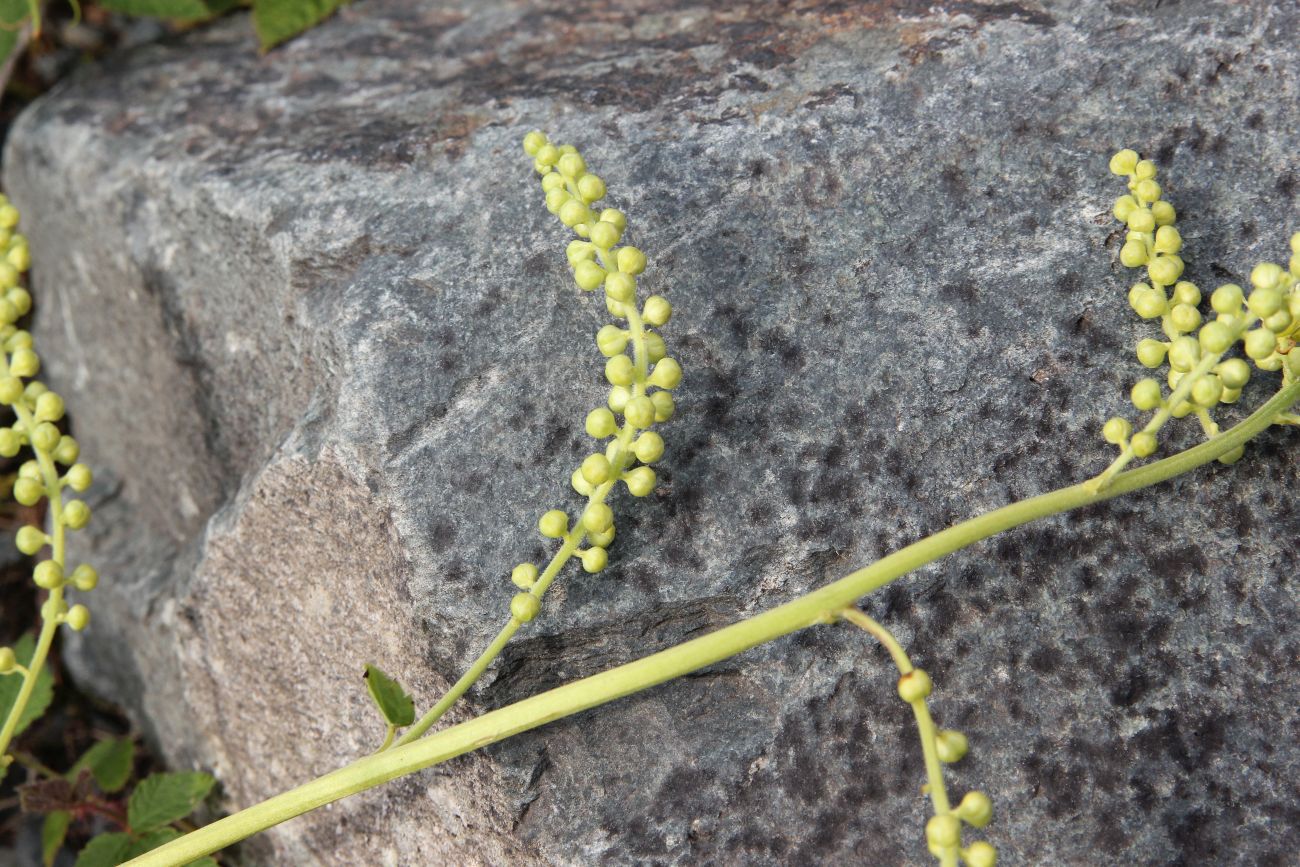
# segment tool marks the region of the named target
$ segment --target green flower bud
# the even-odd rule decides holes
[[[594,486],[589,483],[582,474],[581,469],[574,469],[570,479],[571,485],[577,493],[583,496],[590,496],[595,490]]]
[[[84,464],[76,464],[69,469],[64,478],[69,487],[78,493],[83,492],[89,488],[93,481],[93,475],[90,469]]]
[[[536,582],[538,575],[538,569],[533,563],[520,563],[514,567],[511,573],[511,580],[513,584],[523,590],[528,590],[532,588]]]
[[[20,349],[30,349],[33,344],[33,340],[29,332],[22,330],[16,330],[5,339],[4,347],[4,351],[12,353]]]
[[[1250,277],[1251,284],[1258,289],[1271,289],[1277,287],[1282,279],[1284,273],[1281,267],[1273,263],[1260,263],[1253,268]]]
[[[75,631],[80,631],[86,628],[90,620],[90,612],[84,605],[76,604],[70,609],[65,616],[64,623]]]
[[[17,661],[16,656],[11,647],[0,647],[0,675],[8,674],[14,671],[17,665]]]
[[[546,135],[538,130],[533,130],[526,135],[523,140],[523,146],[525,153],[531,156],[537,156],[540,149],[548,143]]]
[[[560,538],[568,532],[568,516],[561,510],[550,510],[541,517],[538,525],[540,533],[547,538]]]
[[[1167,300],[1164,290],[1157,287],[1153,287],[1144,292],[1136,294],[1133,306],[1138,315],[1145,319],[1150,319],[1162,316],[1168,309]]]
[[[1135,192],[1136,196],[1140,202],[1153,202],[1159,199],[1162,191],[1158,183],[1151,179],[1143,179],[1138,182],[1135,188]]]
[[[931,694],[933,687],[932,681],[928,674],[922,669],[915,669],[899,677],[897,686],[899,695],[905,702],[912,703],[923,700]]]
[[[1130,149],[1123,149],[1112,156],[1109,163],[1109,167],[1111,172],[1117,175],[1128,175],[1133,173],[1137,164],[1139,158],[1137,153]]]
[[[557,167],[561,174],[571,180],[577,179],[583,175],[586,169],[586,165],[584,160],[581,155],[575,152],[566,153],[558,159]]]
[[[1133,435],[1130,446],[1137,457],[1144,458],[1149,456],[1156,451],[1158,444],[1155,435],[1149,432],[1143,431]]]
[[[534,155],[537,163],[548,167],[555,164],[560,159],[560,151],[555,145],[547,143],[542,145]]]
[[[583,514],[583,525],[586,530],[599,533],[608,529],[613,523],[613,513],[611,508],[603,502],[590,503]]]
[[[1191,401],[1196,405],[1203,408],[1209,408],[1217,405],[1224,390],[1223,382],[1220,377],[1210,374],[1201,378],[1194,383],[1191,393]]]
[[[1126,441],[1131,431],[1131,424],[1125,419],[1118,417],[1113,417],[1104,424],[1102,432],[1105,440],[1109,443],[1118,445]]]
[[[673,415],[675,411],[675,402],[670,392],[664,391],[658,391],[650,396],[654,409],[654,421],[660,423],[668,421]]]
[[[10,428],[0,428],[0,457],[10,458],[16,455],[22,447],[22,438],[17,432]]]
[[[612,524],[605,531],[597,532],[588,531],[587,536],[590,543],[595,547],[606,548],[611,544],[615,537],[616,531],[616,527]]]
[[[10,371],[14,376],[29,377],[36,375],[40,369],[40,361],[36,353],[29,348],[20,348],[13,351],[10,360]]]
[[[1154,249],[1158,252],[1168,254],[1176,254],[1180,251],[1182,244],[1181,235],[1174,226],[1161,226],[1155,232]]]
[[[41,530],[34,526],[25,526],[20,528],[16,536],[16,547],[25,555],[32,556],[38,553],[49,541],[49,537]]]
[[[530,622],[536,617],[540,610],[540,600],[530,593],[519,593],[512,598],[510,607],[512,616],[522,623]]]
[[[646,266],[646,257],[638,248],[626,246],[619,249],[616,258],[619,271],[634,275],[642,273]]]
[[[70,579],[78,591],[87,592],[94,590],[97,586],[99,581],[99,576],[96,570],[88,564],[80,564],[74,569]]]
[[[666,346],[662,336],[652,332],[646,332],[643,341],[645,347],[647,359],[649,363],[654,364],[666,357]]]
[[[613,385],[620,386],[630,386],[634,380],[635,369],[632,359],[625,354],[620,354],[608,359],[605,368],[606,379]]]
[[[605,290],[608,297],[617,301],[625,303],[634,300],[636,283],[633,277],[626,273],[620,272],[612,272],[605,280]]]
[[[1202,320],[1201,314],[1197,308],[1188,304],[1177,304],[1170,311],[1170,323],[1175,330],[1180,333],[1185,333],[1193,331],[1200,327]]]
[[[20,246],[16,246],[8,251],[6,258],[7,262],[20,272],[24,272],[28,270],[31,262],[29,250],[25,244]]]
[[[65,408],[63,399],[57,394],[51,391],[40,395],[36,402],[35,409],[35,416],[38,421],[51,422],[56,422],[64,416]]]
[[[979,791],[969,791],[964,797],[954,812],[962,820],[976,828],[984,828],[992,818],[992,803],[987,794]]]
[[[616,356],[624,352],[631,337],[627,331],[611,324],[607,324],[600,329],[595,337],[600,352],[607,357]]]
[[[15,322],[21,315],[16,306],[9,301],[6,293],[6,297],[0,298],[0,322],[7,324]]]
[[[34,583],[39,587],[49,590],[62,586],[64,579],[64,572],[59,563],[53,560],[46,560],[37,564],[33,573]]]
[[[546,193],[545,202],[547,209],[552,213],[558,215],[560,211],[565,205],[571,201],[571,197],[567,190],[562,188],[553,188]]]
[[[624,473],[623,479],[629,491],[633,496],[642,497],[651,493],[654,489],[656,482],[656,475],[653,469],[647,466],[641,466]]]
[[[0,262],[0,290],[7,290],[13,288],[17,285],[20,276],[18,270],[6,260]]]
[[[1167,353],[1167,346],[1164,342],[1146,337],[1137,345],[1137,356],[1140,362],[1145,366],[1152,369],[1157,368],[1163,364]]]
[[[1153,161],[1149,160],[1141,160],[1135,167],[1134,173],[1138,181],[1153,179],[1156,177],[1157,169]]]
[[[1264,327],[1276,334],[1280,334],[1288,330],[1293,321],[1293,318],[1287,309],[1279,309],[1277,312],[1265,318],[1263,323]]]
[[[1138,382],[1132,389],[1131,398],[1135,407],[1142,411],[1150,411],[1159,407],[1163,401],[1162,389],[1155,379],[1147,378]]]
[[[1277,312],[1283,306],[1283,297],[1281,292],[1271,286],[1267,288],[1258,288],[1249,295],[1248,306],[1250,311],[1261,318],[1265,318]]]
[[[959,819],[955,816],[950,814],[933,816],[927,823],[926,828],[927,843],[941,850],[960,845],[961,828]]]
[[[1217,314],[1234,315],[1240,311],[1244,298],[1244,293],[1240,286],[1233,284],[1226,284],[1217,288],[1211,295],[1211,305]]]
[[[1228,389],[1241,389],[1248,383],[1250,376],[1250,367],[1244,360],[1237,358],[1227,360],[1216,366],[1215,370],[1219,375]]]
[[[653,295],[645,300],[642,313],[642,317],[647,324],[657,327],[662,326],[668,322],[672,313],[672,306],[663,296]]]
[[[1177,419],[1185,418],[1193,413],[1196,408],[1194,404],[1188,400],[1182,400],[1172,406],[1171,411],[1172,416]]]
[[[615,226],[620,233],[624,232],[626,228],[626,216],[620,211],[613,208],[607,208],[602,210],[599,216],[599,220],[603,222],[607,222]]]
[[[1200,304],[1202,300],[1202,296],[1199,288],[1192,283],[1187,281],[1179,281],[1174,288],[1172,297],[1174,302],[1178,304],[1187,304],[1194,307]]]
[[[1129,241],[1124,244],[1120,252],[1120,261],[1125,267],[1135,268],[1146,264],[1148,256],[1146,248],[1141,242],[1135,241]]]
[[[1152,281],[1164,285],[1174,284],[1182,274],[1184,267],[1182,260],[1174,255],[1161,255],[1148,262],[1148,273]]]
[[[77,460],[80,454],[79,444],[74,438],[68,435],[63,435],[59,441],[53,452],[53,457],[55,461],[63,465],[68,466],[74,464]]]
[[[1161,226],[1172,225],[1176,220],[1176,212],[1173,206],[1163,200],[1152,203],[1150,208],[1154,219],[1157,226]]]
[[[937,732],[935,744],[938,758],[945,763],[954,763],[960,760],[967,754],[969,747],[968,738],[960,731],[944,729]]]
[[[595,255],[595,248],[591,242],[579,239],[575,239],[568,244],[566,248],[566,257],[572,267],[576,268],[581,262],[592,260]]]
[[[570,197],[559,209],[558,216],[565,225],[572,228],[585,221],[589,215],[589,209],[581,202]]]
[[[642,395],[628,401],[623,410],[625,420],[635,428],[643,429],[648,427],[655,422],[656,410],[655,405],[649,397]]]
[[[31,433],[31,443],[35,449],[47,452],[53,451],[59,443],[61,435],[57,427],[48,422],[40,422]]]
[[[658,387],[668,389],[674,389],[681,383],[682,371],[678,362],[671,358],[663,358],[655,364],[648,380],[649,384]]]
[[[1134,232],[1147,233],[1153,232],[1155,228],[1155,222],[1152,213],[1148,210],[1142,207],[1138,207],[1129,213],[1126,223],[1129,229]],[[1146,248],[1143,244],[1143,254],[1146,255]],[[1135,241],[1129,241],[1130,244]]]
[[[606,221],[600,221],[593,226],[591,232],[591,243],[602,249],[609,249],[619,242],[621,234],[616,226]],[[595,176],[587,176],[584,181]]]
[[[1199,362],[1201,355],[1201,348],[1198,340],[1189,336],[1182,336],[1172,341],[1169,353],[1169,364],[1175,370],[1181,372],[1188,372]]]
[[[21,505],[28,506],[35,505],[45,493],[45,489],[41,483],[33,479],[27,478],[18,478],[14,484],[14,497]]]
[[[609,480],[612,470],[609,460],[602,454],[591,454],[583,462],[580,471],[584,479],[592,485],[600,485]]]
[[[73,530],[79,530],[85,527],[91,516],[90,508],[81,500],[72,500],[63,505],[63,515],[66,525]]]
[[[581,560],[584,571],[588,573],[594,574],[599,572],[605,568],[608,562],[608,554],[604,547],[591,547],[582,552],[581,556]]]
[[[653,431],[646,431],[639,436],[633,445],[633,451],[637,459],[646,464],[650,464],[660,459],[664,451],[664,442],[660,434]]]
[[[1127,223],[1129,216],[1139,207],[1137,201],[1130,195],[1124,195],[1117,198],[1113,207],[1113,214],[1115,218],[1121,222]]]
[[[1233,330],[1219,320],[1205,324],[1201,329],[1198,336],[1200,345],[1204,351],[1213,354],[1219,354],[1228,350],[1234,342]]]
[[[577,285],[585,291],[591,291],[599,287],[606,279],[606,270],[594,261],[585,260],[578,263],[574,271],[574,278]]]
[[[1244,345],[1246,355],[1258,361],[1272,355],[1277,346],[1276,336],[1269,330],[1262,328],[1247,332]]]
[[[21,380],[15,376],[0,378],[0,403],[8,405],[12,405],[16,403],[22,398],[24,391],[24,386]]]
[[[611,387],[607,401],[608,407],[615,413],[623,412],[631,399],[632,395],[630,391],[626,386],[616,386]]]
[[[585,425],[586,433],[596,439],[603,439],[612,435],[616,432],[618,426],[613,412],[609,409],[602,407],[593,410],[587,414]]]
[[[602,179],[593,174],[586,174],[577,181],[577,188],[580,196],[589,204],[601,199],[606,194],[606,186]],[[608,248],[613,244],[596,243],[603,248]],[[613,243],[617,242],[616,238]]]
[[[984,841],[976,841],[962,851],[962,857],[966,863],[967,867],[996,867],[997,859],[996,849],[990,844]]]

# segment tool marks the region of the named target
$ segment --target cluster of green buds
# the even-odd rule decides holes
[[[1137,345],[1137,357],[1145,367],[1155,370],[1168,366],[1164,385],[1157,378],[1144,378],[1131,389],[1131,402],[1140,411],[1154,414],[1139,431],[1124,417],[1110,418],[1101,429],[1104,439],[1120,448],[1120,457],[1091,483],[1099,490],[1134,458],[1144,458],[1157,451],[1159,431],[1170,418],[1197,417],[1207,438],[1220,433],[1211,412],[1219,405],[1236,403],[1251,376],[1250,359],[1260,371],[1283,371],[1284,385],[1300,377],[1300,352],[1292,352],[1300,329],[1300,233],[1292,237],[1289,269],[1273,263],[1261,263],[1251,271],[1249,296],[1238,284],[1221,285],[1209,297],[1211,312],[1202,314],[1202,290],[1183,279],[1182,239],[1175,226],[1176,210],[1163,199],[1155,165],[1128,148],[1112,156],[1109,170],[1128,179],[1129,193],[1116,199],[1113,215],[1129,228],[1119,258],[1126,267],[1145,267],[1147,279],[1132,286],[1127,300],[1141,318],[1160,321],[1163,339],[1145,338]],[[1229,464],[1239,460],[1244,450],[1237,448],[1219,459]],[[1246,358],[1228,355],[1239,342]],[[1288,418],[1280,418],[1278,423],[1294,423]]]
[[[63,399],[35,377],[41,368],[30,333],[16,324],[31,309],[31,295],[19,284],[31,261],[26,237],[16,233],[19,211],[0,195],[0,365],[0,403],[11,408],[15,419],[11,427],[0,427],[0,456],[12,458],[28,445],[34,456],[22,464],[13,485],[13,496],[22,506],[35,507],[43,499],[47,500],[46,528],[30,524],[19,529],[15,542],[21,552],[34,557],[48,547],[51,555],[34,566],[33,582],[48,594],[41,608],[43,627],[31,662],[22,666],[12,648],[0,648],[0,675],[21,675],[26,680],[0,734],[0,756],[4,755],[58,625],[81,631],[90,621],[89,611],[82,603],[69,606],[66,594],[69,588],[86,593],[98,584],[97,570],[85,563],[68,572],[65,553],[66,531],[83,529],[91,518],[87,503],[65,494],[86,492],[92,481],[92,471],[80,461],[77,441],[58,428],[65,411]]]
[[[664,454],[664,440],[652,427],[671,418],[676,408],[672,392],[682,380],[681,366],[667,354],[664,340],[656,330],[670,321],[672,305],[661,295],[651,295],[638,305],[637,278],[646,269],[646,255],[634,246],[620,245],[627,227],[626,216],[618,209],[597,207],[607,190],[603,179],[588,171],[582,155],[571,145],[556,146],[540,131],[526,135],[523,146],[541,177],[547,208],[579,236],[568,244],[567,255],[576,285],[586,292],[603,287],[607,310],[619,322],[605,325],[596,333],[596,345],[606,360],[604,372],[610,388],[606,405],[592,410],[586,417],[585,429],[596,441],[609,440],[604,449],[588,455],[571,476],[572,487],[588,500],[576,522],[559,508],[542,514],[538,527],[544,537],[562,540],[562,548],[543,573],[532,562],[516,565],[510,577],[521,591],[512,602],[512,615],[525,622],[536,616],[542,594],[569,556],[578,555],[585,571],[597,574],[608,564],[607,549],[615,537],[614,514],[605,500],[620,481],[634,497],[647,496],[658,482],[652,465]]]
[[[853,606],[840,611],[841,617],[876,638],[888,651],[900,673],[897,685],[898,694],[913,710],[926,767],[928,781],[925,790],[930,796],[934,812],[925,829],[928,849],[943,867],[955,867],[963,863],[969,867],[994,867],[998,858],[995,846],[985,841],[975,841],[963,846],[963,825],[981,830],[992,820],[992,802],[987,794],[976,790],[968,791],[954,808],[951,804],[943,778],[943,765],[959,762],[969,752],[969,741],[963,733],[949,729],[937,729],[927,702],[933,691],[933,681],[926,671],[915,667],[897,639],[882,625]]]

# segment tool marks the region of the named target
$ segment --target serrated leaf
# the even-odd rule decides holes
[[[264,51],[317,25],[344,4],[348,0],[254,0],[253,7],[254,26]]]
[[[152,17],[179,20],[195,20],[209,17],[211,12],[203,0],[99,0],[98,5],[115,12],[137,17]]]
[[[44,867],[51,867],[63,845],[72,817],[71,813],[66,811],[57,811],[48,814],[44,820],[41,833],[42,861]]]
[[[97,835],[80,852],[75,863],[75,867],[116,867],[126,860],[126,853],[132,842],[128,834],[120,832],[114,832]]]
[[[368,664],[364,676],[372,699],[387,723],[393,726],[402,727],[410,725],[414,722],[415,716],[413,700],[398,682],[389,677],[376,667]]]
[[[128,824],[133,831],[138,834],[154,830],[188,816],[208,794],[215,782],[214,777],[202,772],[155,773],[138,784],[130,797],[128,804]]]
[[[14,735],[20,734],[47,709],[53,698],[53,678],[47,666],[42,666],[26,706],[19,719]],[[18,696],[24,678],[21,673],[16,672],[0,677],[0,721],[6,719]],[[27,634],[12,646],[19,664],[29,666],[37,644],[32,634]]]
[[[126,859],[135,858],[181,836],[181,832],[168,826],[148,833],[136,840],[128,849],[125,855]]]
[[[106,793],[113,793],[123,788],[130,776],[134,765],[135,747],[132,741],[126,738],[116,738],[98,742],[79,758],[68,773],[68,777],[73,779],[83,770],[89,770],[99,787]]]

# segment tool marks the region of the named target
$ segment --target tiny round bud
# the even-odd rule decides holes
[[[6,260],[0,261],[0,290],[7,290],[16,286],[20,276],[18,270]]]
[[[593,226],[591,232],[591,243],[602,249],[608,249],[617,244],[620,238],[620,232],[614,224],[604,221],[600,221]]]
[[[1282,293],[1271,287],[1255,289],[1249,296],[1248,307],[1252,313],[1262,318],[1269,317],[1282,308],[1283,302]]]
[[[31,434],[31,443],[35,449],[48,452],[53,450],[58,445],[61,435],[57,427],[48,422],[42,422],[35,427]]]
[[[1184,267],[1182,260],[1175,255],[1161,255],[1148,262],[1148,273],[1152,281],[1164,285],[1174,284],[1182,274]]]
[[[555,164],[560,158],[560,151],[554,144],[547,143],[542,145],[534,155],[536,162],[544,166],[550,166]]]
[[[654,421],[660,423],[668,421],[673,415],[675,411],[675,401],[670,392],[664,391],[658,391],[650,396],[654,409]]]
[[[15,376],[0,378],[0,403],[8,405],[12,405],[19,401],[22,397],[24,392],[24,386],[21,380]]]
[[[583,477],[580,467],[572,473],[570,479],[571,485],[578,494],[585,496],[590,496],[594,491],[594,487]]]
[[[574,278],[577,285],[585,291],[592,291],[605,282],[607,271],[595,262],[590,260],[585,260],[578,263],[574,271]]]
[[[1196,285],[1188,281],[1179,281],[1174,288],[1172,297],[1175,303],[1196,306],[1201,303],[1202,297],[1200,290]]]
[[[75,491],[79,493],[87,490],[93,482],[93,475],[90,469],[84,464],[76,464],[68,470],[65,476],[65,480],[69,486]]]
[[[15,481],[13,491],[14,497],[21,505],[28,506],[35,505],[45,493],[45,489],[41,483],[31,478],[20,478]]]
[[[653,295],[645,300],[642,313],[643,318],[649,325],[658,327],[668,323],[672,313],[671,304],[663,297],[659,295]]]
[[[560,538],[568,532],[568,517],[562,510],[550,510],[541,516],[538,526],[541,534],[549,538]]]
[[[1157,368],[1164,362],[1167,352],[1167,346],[1164,342],[1146,337],[1138,344],[1136,353],[1140,363],[1149,368]]]
[[[1130,212],[1126,221],[1128,228],[1133,232],[1151,234],[1155,228],[1155,221],[1152,213],[1148,210],[1139,206]],[[1130,236],[1125,243],[1139,243],[1142,247],[1144,257],[1146,254],[1146,245],[1139,240]]]
[[[53,456],[55,461],[66,466],[74,464],[77,460],[80,454],[79,445],[75,439],[68,435],[63,435],[56,446],[53,451]]]
[[[548,143],[546,135],[538,130],[534,130],[525,135],[523,142],[523,148],[526,154],[530,156],[536,156],[541,148]]]
[[[927,822],[926,829],[927,842],[932,846],[942,849],[950,848],[959,845],[961,832],[960,820],[955,816],[948,814],[933,817]]]
[[[1243,290],[1237,284],[1226,284],[1217,288],[1211,295],[1211,305],[1217,314],[1234,315],[1239,312],[1244,298]]]
[[[992,803],[987,794],[979,791],[969,791],[964,797],[954,812],[964,821],[976,828],[984,828],[992,818]]]
[[[15,670],[17,663],[16,655],[11,647],[0,647],[0,674],[8,674]]]
[[[662,457],[664,450],[664,442],[660,434],[653,431],[646,431],[639,436],[633,445],[633,451],[638,460],[646,464],[654,463]]]
[[[48,542],[48,536],[35,526],[25,526],[20,528],[16,536],[16,547],[24,554],[30,556],[37,554]]]
[[[1139,267],[1146,264],[1148,256],[1146,248],[1141,242],[1135,241],[1130,241],[1125,243],[1121,249],[1119,258],[1122,264],[1127,267],[1134,268]]]
[[[620,302],[629,302],[635,297],[636,282],[630,274],[619,271],[610,273],[604,280],[606,293],[608,297]]]
[[[635,275],[643,272],[646,266],[646,257],[638,248],[626,246],[619,249],[616,258],[619,271]]]
[[[29,248],[25,245],[12,247],[6,255],[6,259],[9,264],[21,273],[29,269],[31,262]]]
[[[1226,388],[1241,390],[1248,382],[1251,374],[1250,367],[1245,361],[1239,358],[1225,360],[1215,368]]]
[[[647,359],[652,364],[656,363],[666,357],[666,346],[662,336],[652,332],[647,332],[644,336],[644,343]]]
[[[64,581],[64,572],[59,563],[53,560],[46,560],[37,564],[33,572],[33,580],[36,585],[44,589],[53,589],[62,585]]]
[[[1263,323],[1264,327],[1276,334],[1280,334],[1288,330],[1293,321],[1293,318],[1287,309],[1279,309],[1277,312],[1264,319]]]
[[[583,551],[581,555],[581,560],[584,571],[588,573],[594,574],[599,572],[605,568],[608,562],[608,554],[604,547],[595,546]]]
[[[1135,189],[1135,193],[1139,201],[1144,202],[1153,202],[1159,199],[1162,191],[1158,183],[1151,179],[1145,179],[1138,182]]]
[[[602,179],[593,174],[586,174],[577,181],[577,188],[580,196],[589,204],[601,199],[606,194],[606,186]],[[600,243],[599,246],[607,248],[613,244]]]
[[[1244,345],[1246,355],[1257,361],[1268,357],[1273,354],[1277,346],[1276,335],[1264,328],[1252,330],[1246,334]]]
[[[1133,173],[1137,164],[1139,157],[1137,153],[1130,149],[1123,149],[1112,156],[1109,163],[1109,167],[1111,172],[1117,175],[1127,175]]]
[[[1172,225],[1176,220],[1176,212],[1173,206],[1166,201],[1161,200],[1151,204],[1150,208],[1156,224],[1158,226]]]
[[[650,494],[654,489],[656,482],[656,475],[653,469],[647,466],[641,466],[624,473],[623,479],[629,491],[633,496],[640,497]]]
[[[591,454],[583,461],[580,470],[585,480],[593,485],[599,485],[609,480],[612,470],[609,460],[602,454]]]
[[[1135,407],[1142,411],[1150,411],[1159,407],[1162,402],[1162,390],[1159,383],[1155,379],[1147,378],[1138,382],[1132,389],[1131,398]]]
[[[575,152],[570,152],[562,155],[558,160],[557,167],[561,174],[570,179],[574,179],[579,177],[586,171],[586,165],[584,160],[581,155]]]
[[[1143,431],[1133,435],[1130,446],[1137,457],[1144,458],[1149,456],[1155,452],[1158,444],[1155,435],[1149,432]]]
[[[512,598],[510,608],[512,617],[523,623],[531,622],[540,611],[541,604],[539,599],[530,593],[519,593]]]
[[[1234,341],[1234,336],[1231,328],[1219,321],[1214,321],[1204,325],[1201,329],[1198,336],[1201,347],[1206,352],[1213,354],[1223,353],[1229,349]]]
[[[606,379],[613,385],[628,386],[632,384],[634,379],[635,369],[632,359],[625,354],[618,354],[608,359],[605,368]]]
[[[586,530],[599,533],[605,531],[613,524],[613,513],[611,508],[603,502],[589,504],[583,515],[583,525]]]
[[[33,344],[33,340],[29,332],[22,330],[17,330],[8,335],[5,340],[4,345],[5,351],[11,353],[23,348],[30,349]]]
[[[572,228],[587,219],[589,211],[586,205],[575,199],[569,198],[560,208],[558,214],[559,218],[565,225]]]
[[[990,844],[984,841],[975,841],[961,853],[968,867],[996,867],[997,859],[996,849]]]
[[[1137,293],[1135,297],[1135,302],[1132,306],[1139,316],[1145,319],[1151,319],[1159,317],[1166,313],[1168,308],[1167,299],[1164,290],[1158,287],[1154,287],[1146,291]]]
[[[67,526],[74,530],[79,530],[85,527],[91,517],[91,509],[81,500],[72,500],[63,505],[63,517]]]
[[[1177,332],[1186,333],[1193,331],[1200,327],[1202,320],[1201,314],[1197,308],[1189,304],[1177,304],[1170,311],[1170,323]]]
[[[1112,212],[1114,217],[1121,222],[1127,223],[1127,221],[1132,212],[1139,207],[1135,198],[1128,194],[1118,197],[1114,203]]]
[[[65,616],[64,621],[69,627],[75,631],[80,631],[86,628],[90,620],[90,612],[83,604],[77,604],[72,606]]]
[[[1156,165],[1150,160],[1141,160],[1135,167],[1134,172],[1138,181],[1152,179],[1156,177],[1157,171]]]
[[[1250,282],[1258,289],[1271,289],[1277,286],[1281,280],[1284,272],[1281,267],[1273,263],[1265,263],[1257,264],[1251,271]]]
[[[581,262],[592,260],[595,255],[595,248],[591,242],[579,239],[575,239],[566,246],[566,257],[572,267],[576,268]]]
[[[1182,336],[1172,341],[1169,353],[1169,364],[1175,370],[1181,372],[1188,372],[1199,362],[1201,355],[1201,348],[1198,340],[1189,336]]]
[[[610,390],[607,400],[607,406],[614,412],[618,413],[624,411],[632,397],[631,390],[624,386],[613,386]]]
[[[967,737],[959,731],[945,729],[937,732],[935,744],[938,758],[945,763],[954,763],[962,759],[968,753],[969,745]]]
[[[607,357],[612,357],[624,352],[629,341],[630,337],[629,333],[615,325],[607,324],[598,331],[596,337],[596,342],[601,353]]]
[[[613,435],[617,429],[617,422],[613,413],[609,409],[602,407],[592,410],[586,417],[585,425],[586,433],[596,439],[601,439]]]
[[[36,375],[40,369],[40,361],[36,353],[29,348],[20,348],[13,351],[10,360],[10,373],[16,376],[27,377]]]
[[[1220,377],[1211,374],[1198,379],[1194,384],[1190,395],[1193,403],[1202,408],[1208,408],[1217,405],[1224,390],[1223,382]]]
[[[570,194],[564,188],[554,188],[547,191],[545,198],[545,203],[547,210],[554,214],[558,215],[560,211],[571,199]]]
[[[98,571],[88,564],[80,564],[74,569],[70,579],[75,587],[80,591],[87,592],[94,590],[97,586],[99,581]]]
[[[1113,417],[1104,424],[1102,432],[1104,439],[1109,443],[1118,445],[1126,441],[1131,431],[1131,424],[1125,419],[1118,417]]]
[[[623,411],[625,419],[635,428],[644,429],[654,423],[656,415],[656,407],[650,398],[644,395],[629,400]]]
[[[599,214],[599,220],[611,223],[622,233],[626,228],[626,216],[619,210],[612,208],[606,208]]]
[[[1155,233],[1154,247],[1157,252],[1169,254],[1176,254],[1180,251],[1182,244],[1181,235],[1174,226],[1160,226]]]
[[[0,428],[0,457],[8,458],[16,455],[21,448],[22,444],[22,440],[18,433],[10,428]]]
[[[682,371],[678,362],[671,358],[663,358],[655,364],[648,380],[649,384],[658,387],[668,389],[674,389],[680,384],[682,377]]]
[[[931,694],[933,686],[931,679],[923,669],[915,669],[899,677],[897,686],[899,695],[905,702],[912,703],[923,700]]]
[[[541,178],[541,185],[544,191],[548,193],[555,189],[565,190],[565,179],[557,172],[551,171]]]
[[[520,563],[514,567],[511,573],[511,580],[513,584],[523,590],[528,590],[535,584],[538,576],[538,569],[533,563]]]
[[[38,396],[35,407],[35,415],[38,421],[55,422],[64,417],[65,407],[63,399],[57,394],[51,391]]]

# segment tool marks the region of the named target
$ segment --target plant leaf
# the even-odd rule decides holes
[[[99,5],[111,11],[138,17],[152,17],[181,20],[191,20],[207,18],[213,13],[202,0],[99,0]]]
[[[130,776],[133,769],[135,755],[135,747],[132,741],[126,738],[116,738],[98,742],[79,758],[68,773],[69,779],[74,779],[81,770],[89,770],[102,790],[107,793],[113,793],[123,788]]]
[[[211,856],[205,856],[190,863],[185,867],[219,867],[218,863]]]
[[[114,832],[97,835],[82,849],[75,863],[75,867],[115,867],[126,860],[125,855],[132,842],[128,834],[120,832]]]
[[[61,778],[41,779],[17,787],[21,811],[28,813],[50,813],[62,810],[70,810],[80,805],[82,799],[71,781]]]
[[[413,700],[398,682],[389,677],[376,667],[368,664],[364,675],[370,695],[381,714],[389,725],[401,727],[410,725],[414,722],[415,716]]]
[[[27,704],[19,719],[14,735],[20,734],[47,709],[53,698],[53,677],[47,666],[42,666]],[[21,673],[15,672],[0,678],[0,720],[6,719],[16,700],[24,679]],[[30,664],[36,645],[35,639],[30,632],[12,646],[19,663],[25,666]]]
[[[216,780],[210,775],[202,772],[155,773],[139,783],[131,794],[128,804],[128,822],[132,830],[138,834],[154,830],[188,816],[208,794]]]
[[[51,867],[63,845],[72,816],[70,812],[64,811],[57,811],[48,814],[45,818],[41,832],[42,854],[42,862],[45,867]]]
[[[315,26],[343,5],[348,0],[253,0],[253,15],[254,25],[264,51]]]
[[[126,859],[135,858],[181,836],[181,832],[173,828],[165,827],[146,833],[130,846],[125,854]]]

